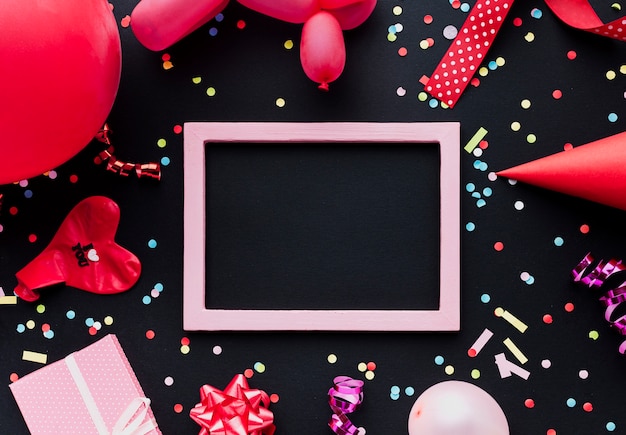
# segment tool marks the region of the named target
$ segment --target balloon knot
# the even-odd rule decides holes
[[[322,82],[318,87],[320,90],[328,92],[329,90],[329,86],[327,82]]]

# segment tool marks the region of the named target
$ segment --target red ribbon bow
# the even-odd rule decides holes
[[[198,435],[273,435],[275,430],[273,422],[273,413],[267,408],[270,402],[269,397],[264,391],[256,389],[250,389],[246,378],[242,374],[237,374],[223,391],[206,384],[200,388],[200,396],[201,400],[190,412],[190,417],[202,427]]]

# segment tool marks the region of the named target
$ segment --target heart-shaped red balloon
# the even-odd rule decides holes
[[[109,198],[101,196],[92,196],[83,200],[75,206],[64,220],[51,242],[38,256],[16,274],[18,284],[14,291],[22,299],[31,302],[39,299],[39,289],[64,282],[69,286],[99,294],[114,294],[128,290],[137,282],[141,271],[141,263],[134,254],[117,244],[114,240],[120,217],[119,206]]]

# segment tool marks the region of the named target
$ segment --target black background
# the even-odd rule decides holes
[[[545,434],[550,427],[560,434],[602,434],[608,421],[616,423],[615,433],[626,433],[626,421],[620,401],[626,378],[626,360],[616,351],[621,338],[605,323],[597,295],[571,282],[570,271],[589,250],[602,259],[626,256],[624,211],[500,179],[490,182],[488,173],[563,150],[566,142],[576,146],[623,131],[625,76],[618,70],[626,61],[625,44],[566,27],[538,0],[517,0],[486,60],[503,57],[507,63],[481,78],[479,87],[469,87],[455,109],[432,108],[419,98],[421,76],[431,74],[450,43],[441,34],[446,24],[461,26],[467,14],[442,1],[380,1],[371,17],[359,28],[345,32],[347,63],[343,74],[324,94],[303,74],[297,54],[301,25],[280,22],[230,2],[221,22],[211,22],[166,51],[171,57],[173,69],[163,69],[161,54],[148,51],[136,41],[130,28],[120,27],[123,54],[122,81],[109,121],[118,159],[142,163],[169,157],[161,182],[118,177],[92,162],[103,146],[95,141],[57,170],[58,178],[35,177],[26,185],[1,186],[4,196],[0,220],[0,284],[8,294],[16,283],[14,274],[44,248],[68,212],[77,202],[91,195],[107,195],[119,204],[122,216],[116,240],[139,257],[144,268],[138,284],[129,292],[112,296],[98,296],[62,286],[41,295],[46,312],[39,314],[34,303],[0,307],[0,376],[8,385],[12,372],[22,377],[41,366],[20,360],[24,349],[47,353],[53,362],[111,332],[118,337],[148,397],[160,427],[167,434],[197,433],[199,428],[188,416],[203,383],[222,388],[236,375],[262,361],[267,370],[250,378],[251,387],[281,396],[272,407],[278,434],[326,434],[330,414],[325,395],[335,376],[342,374],[364,379],[357,367],[360,362],[376,362],[375,379],[365,381],[365,401],[351,419],[372,434],[405,434],[408,412],[420,392],[440,381],[455,379],[470,381],[493,395],[507,416],[513,434]],[[460,121],[462,146],[481,126],[487,129],[488,147],[480,157],[462,152],[462,312],[460,333],[188,333],[182,330],[182,136],[172,128],[189,121],[370,121],[375,122]],[[501,341],[509,336],[530,360],[523,367],[532,373],[527,381],[515,376],[501,380],[493,356],[503,351],[515,362]],[[0,395],[0,434],[28,433],[8,387]],[[529,325],[524,335],[492,313],[496,307],[504,307]],[[476,358],[468,358],[467,350],[486,327],[495,335]],[[493,191],[482,208],[465,188],[468,182]],[[135,0],[112,0],[118,24],[137,5]],[[114,323],[89,336],[85,318],[103,319],[111,315]],[[619,17],[607,1],[595,1],[594,7],[605,21]],[[164,291],[147,306],[141,300],[159,282]],[[404,25],[395,42],[387,41],[388,27],[397,23]],[[49,323],[56,336],[49,340],[40,333],[42,323]],[[33,319],[36,328],[18,334],[17,325]],[[436,44],[424,51],[418,43],[431,36]],[[182,337],[190,339],[190,353],[180,352]],[[391,386],[402,388],[398,401],[389,396]],[[519,278],[526,271],[535,279],[530,285]],[[544,11],[541,19],[531,17],[533,7]],[[477,159],[489,165],[486,171],[475,168]],[[407,385],[416,389],[413,398],[403,393]],[[529,110],[520,108],[523,98],[533,102]],[[529,145],[526,134],[535,133],[538,142]],[[606,80],[607,70],[617,71],[616,80]],[[69,308],[77,312],[76,320],[64,317]],[[288,51],[282,44],[290,38],[296,47]],[[563,99],[552,99],[554,89],[563,91]],[[521,131],[511,131],[511,122],[520,121]],[[594,404],[591,413],[581,408],[585,401]],[[331,352],[339,358],[334,365],[326,361]],[[544,313],[553,315],[552,324],[543,323]],[[433,24],[423,24],[425,14],[433,15]],[[616,123],[607,120],[612,111],[620,116]],[[438,354],[446,360],[441,367],[433,361]],[[523,37],[530,31],[536,36],[531,44]],[[575,304],[573,313],[563,310],[567,302]],[[404,58],[396,53],[401,46],[409,50]],[[598,340],[589,339],[590,330],[599,331]],[[578,52],[575,60],[567,59],[569,49]],[[145,339],[147,329],[156,332],[153,340]],[[402,15],[393,15],[393,6],[402,6]],[[212,98],[205,93],[210,85],[217,90]],[[502,252],[493,248],[496,241],[505,243]],[[443,371],[447,364],[455,368],[452,376]],[[238,19],[247,22],[243,31],[236,27]],[[275,104],[277,97],[286,99],[282,109]],[[163,384],[167,375],[174,378],[173,386]],[[472,369],[480,369],[480,378],[471,378]],[[467,222],[475,223],[475,231],[464,229]],[[523,210],[514,208],[515,201],[524,201]],[[582,224],[590,225],[588,234],[579,231]],[[150,239],[158,241],[156,249],[147,247]],[[224,350],[219,356],[212,351],[217,344]],[[577,400],[573,408],[566,405],[568,397]],[[525,407],[526,398],[534,400],[534,408]],[[522,18],[522,26],[513,26],[514,17]],[[555,246],[554,238],[563,237],[563,246]],[[492,297],[487,304],[480,300],[484,293]],[[541,367],[544,359],[552,361],[549,369]],[[181,414],[174,411],[175,403],[184,406]],[[587,379],[579,377],[579,370],[588,370]],[[27,241],[30,234],[38,235],[35,243]],[[406,96],[398,96],[398,87],[406,89]],[[33,198],[23,196],[26,189],[33,191]]]

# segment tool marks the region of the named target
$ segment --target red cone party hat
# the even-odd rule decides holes
[[[555,191],[582,198],[606,205],[626,210],[626,131],[602,139],[507,169],[497,172],[497,176],[501,176]]]

